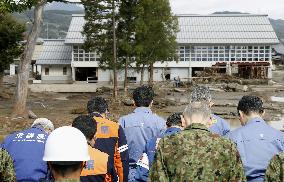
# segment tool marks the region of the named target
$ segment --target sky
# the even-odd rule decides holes
[[[217,11],[235,11],[248,13],[261,14],[268,14],[270,18],[277,19],[284,19],[284,0],[170,0],[171,5],[172,7],[172,11],[176,14],[210,14]]]

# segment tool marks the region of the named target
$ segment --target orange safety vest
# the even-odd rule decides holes
[[[99,181],[106,182],[112,182],[112,177],[109,170],[109,155],[105,153],[93,148],[90,145],[88,149],[89,150],[90,160],[86,162],[86,164],[81,173],[81,182],[88,181],[96,181],[101,182]]]

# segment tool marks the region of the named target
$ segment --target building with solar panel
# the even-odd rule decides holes
[[[154,81],[173,80],[178,75],[182,81],[190,80],[193,78],[202,76],[201,72],[213,70],[220,75],[224,74],[233,75],[244,78],[251,79],[257,78],[264,79],[272,77],[272,45],[280,44],[267,15],[240,14],[214,14],[212,15],[178,15],[179,25],[179,32],[177,36],[178,48],[177,53],[179,58],[178,62],[174,61],[158,62],[154,64]],[[104,70],[99,67],[100,56],[93,52],[87,52],[81,48],[85,40],[82,33],[85,22],[84,15],[73,15],[71,23],[65,40],[49,40],[44,43],[43,53],[36,63],[42,67],[42,83],[48,83],[85,82],[89,83],[94,82],[112,82],[112,72],[109,70]],[[129,68],[128,77],[129,81],[136,83],[140,82],[141,73],[134,67]],[[118,75],[118,81],[124,81],[124,70],[121,70]],[[144,77],[144,81],[147,81],[149,76],[147,70],[145,70]]]

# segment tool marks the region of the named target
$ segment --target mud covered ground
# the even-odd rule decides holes
[[[284,115],[284,102],[271,102],[271,96],[284,97],[284,65],[283,68],[273,72],[273,81],[269,83],[263,83],[263,81],[251,80],[242,83],[242,85],[234,83],[230,80],[222,80],[216,83],[206,80],[204,84],[210,87],[213,96],[213,100],[215,104],[212,109],[213,112],[228,120],[232,128],[239,127],[238,117],[236,113],[236,109],[238,101],[242,96],[251,94],[262,97],[265,102],[266,115],[265,118],[268,121],[275,121],[280,124],[276,128],[283,131]],[[46,117],[53,121],[56,127],[67,125],[71,124],[73,119],[79,115],[86,113],[86,105],[88,100],[94,96],[101,96],[106,98],[109,102],[112,120],[116,120],[121,116],[132,112],[136,107],[128,105],[131,103],[131,93],[136,86],[132,85],[127,95],[120,89],[118,101],[112,101],[112,90],[105,88],[98,89],[96,93],[49,93],[45,92],[41,93],[29,93],[28,104],[28,108],[34,112],[39,117]],[[172,83],[156,83],[154,87],[156,95],[152,110],[159,115],[165,118],[174,112],[182,112],[187,105],[189,96],[192,89],[197,83],[192,86],[185,86],[181,89],[175,90]],[[15,79],[10,80],[8,79],[4,85],[0,92],[0,141],[6,135],[12,132],[24,129],[30,126],[34,119],[10,118],[13,102],[13,95],[15,87]]]
[[[53,121],[56,127],[67,125],[70,125],[75,117],[86,112],[86,104],[89,99],[94,96],[101,96],[105,98],[109,101],[111,114],[113,119],[116,120],[121,116],[131,112],[136,108],[133,106],[127,106],[131,98],[131,89],[129,94],[125,95],[123,91],[120,92],[118,101],[112,101],[112,91],[109,89],[101,89],[94,93],[29,93],[28,106],[38,117],[46,117]],[[278,121],[283,117],[284,111],[284,103],[270,101],[270,96],[275,96],[284,97],[284,90],[282,87],[275,89],[271,89],[271,86],[254,86],[255,90],[261,90],[263,91],[233,92],[226,92],[220,89],[221,85],[209,85],[212,90],[215,105],[212,108],[213,112],[228,120],[233,128],[235,128],[239,126],[238,118],[236,114],[236,107],[239,99],[244,95],[252,94],[260,96],[265,100],[266,116],[266,121]],[[165,118],[173,112],[181,112],[186,106],[188,102],[188,98],[192,87],[184,88],[177,90],[169,86],[156,85],[155,88],[156,95],[153,107],[153,111]],[[32,124],[33,119],[18,119],[10,117],[13,102],[12,95],[9,99],[9,93],[11,96],[15,87],[5,85],[6,89],[4,93],[6,93],[6,98],[0,98],[0,136],[4,136],[12,132],[20,130],[28,127]]]

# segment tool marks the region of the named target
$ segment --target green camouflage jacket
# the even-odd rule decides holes
[[[272,158],[267,168],[265,176],[265,182],[283,182],[284,180],[284,151],[283,153],[276,155]]]
[[[13,164],[13,160],[12,159],[6,150],[2,149],[0,149],[0,181],[3,182],[16,182],[16,177]]]
[[[216,181],[220,182],[227,181],[233,182],[240,181],[246,181],[245,175],[239,154],[234,143],[233,143],[227,139],[223,138],[216,134],[211,133],[203,124],[193,124],[181,132],[167,137],[160,140],[155,158],[152,166],[150,170],[150,181],[155,182],[159,181],[162,182],[190,182],[196,181],[211,182]]]

